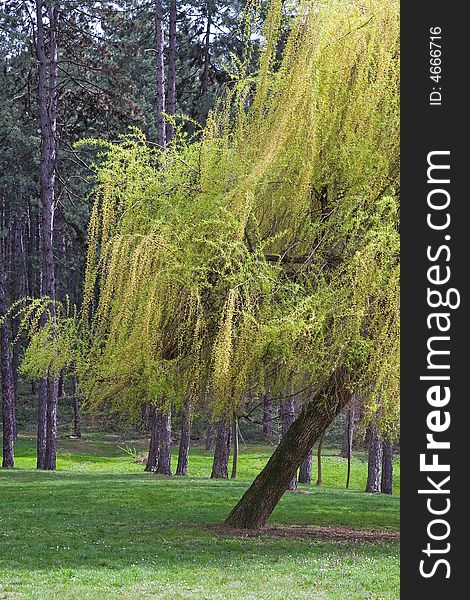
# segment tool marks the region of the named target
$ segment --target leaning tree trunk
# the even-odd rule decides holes
[[[281,401],[280,406],[281,430],[282,436],[285,436],[290,427],[295,420],[296,403],[294,395],[286,399]],[[295,491],[297,488],[297,477],[295,473],[289,484],[287,488],[291,491]]]
[[[180,441],[177,466],[176,475],[185,476],[187,475],[190,443],[191,425],[191,411],[192,405],[190,400],[188,400],[185,405],[182,412],[181,438]]]
[[[263,439],[270,440],[273,436],[273,429],[272,425],[273,417],[273,411],[272,402],[269,389],[267,389],[264,396],[263,405]]]
[[[58,58],[57,47],[58,7],[50,5],[48,10],[49,32],[49,61],[47,58],[45,48],[45,37],[43,15],[43,4],[41,0],[36,0],[37,31],[38,85],[39,110],[41,137],[40,180],[42,210],[42,294],[50,299],[50,304],[42,319],[42,326],[49,319],[55,319],[55,278],[53,244],[54,214],[55,208],[55,185],[57,154],[56,130],[57,124],[57,94]],[[56,469],[57,404],[57,373],[52,369],[41,381],[38,411],[38,468]]]
[[[222,416],[217,426],[217,430],[214,453],[213,465],[212,467],[211,478],[219,478],[228,479],[228,462],[230,453],[231,435],[230,426],[226,416]]]
[[[72,392],[73,419],[73,434],[75,438],[81,438],[81,429],[79,409],[79,401],[78,392],[77,377],[76,373],[73,373],[71,378]]]
[[[163,28],[162,20],[163,16],[162,0],[155,0],[154,6],[155,16],[155,46],[156,68],[156,110],[157,132],[157,143],[163,150],[166,146],[166,120],[164,115],[165,107],[164,63],[164,51]]]
[[[312,473],[313,453],[313,449],[310,449],[300,466],[298,479],[299,483],[311,484]]]
[[[349,398],[344,391],[343,378],[341,373],[337,370],[323,386],[317,388],[314,399],[306,405],[280,442],[278,446],[266,465],[232,511],[225,522],[229,527],[255,529],[264,525],[289,485],[302,461],[308,452],[344,406]]]
[[[374,427],[370,427],[368,433],[369,446],[368,461],[368,476],[366,488],[366,492],[373,493],[380,493],[381,489],[381,474],[382,452],[382,440]]]
[[[2,383],[3,427],[3,449],[2,468],[14,468],[14,449],[15,429],[14,425],[15,389],[9,344],[9,330],[6,319],[6,313],[5,280],[4,276],[3,265],[0,263],[0,352]]]
[[[158,460],[157,471],[158,474],[167,475],[172,475],[171,468],[171,408],[168,408],[167,412],[163,412],[161,418],[160,448]]]
[[[382,469],[381,484],[381,489],[382,493],[389,494],[391,495],[393,492],[393,447],[392,443],[388,440],[384,440],[383,443]]]

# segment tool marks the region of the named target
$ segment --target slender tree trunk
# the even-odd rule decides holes
[[[64,395],[65,387],[65,369],[61,369],[58,380],[58,399],[62,398],[65,394]]]
[[[206,29],[204,39],[204,55],[203,70],[201,82],[201,91],[203,97],[208,93],[209,84],[210,56],[210,41],[212,21],[212,11],[211,0],[206,0]]]
[[[73,417],[73,434],[75,438],[81,438],[81,429],[79,409],[79,401],[78,392],[77,377],[76,373],[73,373],[71,378],[72,390]]]
[[[48,389],[48,377],[44,377],[39,380],[38,420],[37,433],[37,469],[46,469],[46,450],[47,420]]]
[[[355,414],[355,408],[354,401],[352,401],[346,413],[346,418],[344,432],[343,441],[343,445],[342,450],[340,454],[341,458],[347,458],[351,450],[354,432]]]
[[[368,466],[368,476],[366,488],[366,492],[373,493],[380,493],[381,489],[381,474],[382,452],[382,440],[376,431],[374,427],[370,427],[368,434],[369,443]]]
[[[14,468],[14,439],[15,435],[14,422],[14,398],[15,394],[13,373],[9,345],[9,330],[6,318],[6,313],[5,278],[2,264],[0,264],[0,352],[2,383],[2,402],[3,424],[3,449],[2,468]],[[0,256],[0,261],[3,260]]]
[[[316,486],[320,487],[321,485],[322,487],[322,447],[324,436],[326,429],[321,435],[320,439],[319,440],[317,451],[317,479]]]
[[[313,449],[310,449],[300,466],[298,479],[299,483],[311,484],[312,473],[313,453]]]
[[[153,406],[151,410],[152,418],[152,422],[151,435],[149,443],[149,448],[148,457],[145,469],[145,471],[156,472],[159,460],[161,428],[161,413]]]
[[[166,120],[164,115],[165,109],[165,94],[164,71],[164,50],[163,27],[162,19],[163,15],[162,0],[155,0],[154,8],[155,12],[155,45],[156,67],[156,107],[157,129],[157,143],[163,150],[166,146]]]
[[[281,401],[280,406],[281,428],[282,436],[284,437],[292,424],[295,420],[296,404],[295,397],[291,396],[290,398]],[[295,473],[288,486],[288,490],[293,491],[297,490],[297,477]]]
[[[22,205],[22,186],[20,183],[19,190],[18,206],[15,212],[13,250],[14,255],[13,268],[14,275],[13,286],[13,300],[17,301],[26,293],[26,275],[25,254],[23,230],[24,212]],[[18,372],[20,361],[20,341],[19,328],[20,316],[13,316],[11,321],[12,339],[12,368],[14,383],[13,426],[15,439],[17,438],[16,403],[18,395]]]
[[[226,521],[227,525],[238,528],[256,529],[264,525],[286,490],[305,456],[349,399],[344,389],[342,372],[338,369],[324,385],[318,387],[314,399],[305,406],[297,418],[283,437],[280,443],[266,465],[229,515]]]
[[[211,474],[211,478],[219,478],[228,479],[228,463],[230,451],[231,439],[231,435],[230,426],[225,415],[221,417],[217,426],[217,430],[214,453],[213,465]]]
[[[57,42],[58,8],[51,5],[49,9],[49,78],[47,74],[47,63],[43,17],[43,4],[41,0],[36,0],[37,30],[37,47],[39,85],[38,89],[41,138],[40,180],[42,208],[42,294],[50,298],[51,302],[47,313],[43,314],[42,325],[46,323],[47,319],[55,319],[55,279],[53,245],[53,237],[55,202],[55,175],[57,156],[56,129],[57,125]],[[38,436],[44,436],[43,422],[45,421],[45,441],[38,438],[38,450],[45,446],[45,458],[38,456],[38,468],[55,469],[56,456],[57,414],[57,373],[51,369],[48,380],[42,381],[38,411]]]
[[[149,427],[149,421],[151,410],[150,412],[150,407],[148,402],[143,402],[141,406],[140,428],[143,431],[147,431]]]
[[[176,0],[170,0],[169,27],[168,63],[168,86],[166,107],[166,111],[168,115],[174,116],[176,112],[176,33],[177,13]],[[167,143],[171,142],[174,135],[174,127],[172,123],[168,121],[166,128]]]
[[[239,422],[237,416],[233,416],[232,429],[233,450],[232,467],[231,478],[236,480],[237,474],[238,463],[239,449]]]
[[[384,440],[383,443],[382,471],[381,484],[381,489],[382,493],[391,495],[393,492],[393,447],[392,443],[388,440]]]
[[[169,408],[167,412],[162,413],[161,420],[160,449],[157,469],[157,473],[165,475],[171,475],[171,409]]]
[[[206,430],[205,445],[205,449],[208,451],[212,451],[214,448],[214,426],[210,421],[209,423]]]
[[[270,395],[270,391],[268,388],[264,396],[263,407],[263,438],[266,440],[270,440],[273,436],[273,430],[272,426],[273,412],[272,401]]]
[[[187,475],[190,443],[191,425],[191,414],[192,404],[190,400],[188,400],[185,405],[182,412],[181,438],[180,441],[177,466],[176,475],[185,476]]]

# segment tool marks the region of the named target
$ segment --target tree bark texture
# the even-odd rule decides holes
[[[324,385],[318,387],[312,401],[305,405],[302,411],[281,440],[278,446],[266,465],[232,511],[225,522],[229,527],[255,529],[264,525],[289,485],[302,461],[308,452],[344,406],[350,398],[344,389],[343,376],[342,371],[336,370]]]
[[[317,479],[316,486],[320,487],[322,484],[322,446],[325,432],[323,432],[319,440],[317,451]]]
[[[300,466],[298,479],[299,483],[311,484],[312,473],[313,453],[313,449],[310,449]]]
[[[161,0],[155,0],[154,8],[155,12],[155,47],[156,69],[156,108],[157,130],[157,143],[163,150],[166,146],[166,120],[164,115],[165,107],[165,94],[164,71],[164,49],[163,26],[163,9]]]
[[[14,468],[14,443],[15,433],[14,422],[15,392],[13,372],[9,344],[9,328],[6,319],[7,308],[6,310],[5,279],[3,268],[3,264],[0,264],[0,351],[2,386],[2,401],[3,423],[3,445],[2,468]]]
[[[151,435],[149,443],[149,448],[148,457],[145,469],[145,471],[156,472],[158,464],[160,449],[161,421],[161,413],[153,406],[151,410],[152,416],[152,422]]]
[[[392,443],[388,440],[384,440],[383,443],[382,469],[381,482],[381,489],[382,493],[391,495],[393,492],[393,447]]]
[[[188,400],[185,405],[182,412],[181,437],[180,441],[177,467],[175,475],[186,476],[187,474],[189,455],[191,428],[191,414],[192,404],[190,400]]]
[[[382,452],[382,440],[374,427],[369,427],[368,436],[369,451],[368,454],[368,476],[366,488],[366,492],[371,493],[380,493],[381,489],[381,474]]]
[[[296,401],[294,395],[284,400],[281,400],[280,407],[281,429],[282,436],[285,436],[293,422],[295,421],[296,405]],[[297,488],[297,477],[295,473],[289,484],[287,488],[291,491],[295,491]]]
[[[161,414],[160,450],[158,459],[157,472],[158,474],[167,475],[172,475],[171,468],[171,410],[170,408]]]
[[[231,433],[229,421],[226,416],[222,416],[217,425],[217,429],[211,478],[219,478],[228,479],[228,465],[231,441]]]
[[[53,238],[55,203],[55,187],[57,152],[56,130],[57,126],[57,77],[58,73],[57,50],[58,7],[50,5],[48,12],[49,28],[49,60],[46,54],[43,15],[43,4],[41,0],[36,0],[37,32],[36,46],[38,61],[38,91],[41,140],[40,178],[42,209],[42,286],[41,293],[51,300],[48,310],[44,312],[42,320],[43,325],[50,319],[55,319],[55,278],[53,244]],[[55,469],[56,463],[57,409],[58,398],[57,373],[53,369],[41,381],[38,408],[38,468]]]
[[[176,112],[176,33],[177,13],[176,0],[170,0],[169,15],[169,33],[168,56],[168,85],[167,92],[166,111],[168,115],[174,116]],[[167,143],[171,142],[174,135],[174,128],[173,123],[167,121],[166,130]]]

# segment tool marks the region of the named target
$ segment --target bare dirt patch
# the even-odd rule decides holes
[[[267,526],[255,530],[251,530],[231,528],[224,525],[217,525],[209,528],[222,536],[257,537],[262,536],[289,539],[298,539],[332,541],[340,541],[350,543],[374,543],[394,541],[397,542],[401,539],[399,532],[395,532],[380,530],[365,530],[353,529],[345,527],[329,526],[303,526],[297,525],[275,526]]]

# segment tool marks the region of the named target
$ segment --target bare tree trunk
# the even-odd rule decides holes
[[[201,84],[201,91],[203,97],[208,93],[209,82],[210,56],[210,40],[212,21],[212,11],[211,0],[206,0],[206,29],[204,37],[204,57],[203,70]]]
[[[176,111],[176,33],[177,13],[176,0],[170,0],[169,27],[168,63],[168,86],[166,107],[168,115],[174,116]],[[171,142],[174,135],[174,127],[172,123],[168,121],[166,128],[167,143]]]
[[[14,223],[14,229],[13,252],[14,256],[13,267],[14,276],[13,283],[13,301],[17,301],[26,293],[26,270],[24,240],[23,230],[24,212],[22,205],[22,187],[20,183],[19,190],[18,206],[15,212]],[[18,372],[20,361],[20,341],[19,328],[20,316],[13,316],[11,321],[12,339],[12,368],[14,383],[13,425],[15,440],[17,437],[16,408],[16,402],[18,395]]]
[[[239,449],[239,423],[238,419],[236,415],[234,415],[232,423],[232,430],[233,450],[232,467],[231,478],[236,480],[237,474],[238,463]]]
[[[393,492],[393,446],[391,442],[387,439],[383,441],[382,473],[381,482],[381,489],[382,493],[391,495]]]
[[[38,419],[37,434],[37,469],[46,469],[46,454],[47,416],[48,392],[48,376],[39,379]]]
[[[150,412],[151,414],[149,403],[147,402],[143,402],[141,406],[140,428],[144,431],[148,430],[149,426]]]
[[[73,435],[77,438],[81,438],[81,429],[79,409],[79,403],[78,392],[77,377],[76,373],[73,373],[71,378],[72,390],[73,417]]]
[[[166,120],[164,115],[165,107],[164,61],[164,51],[163,28],[162,17],[163,19],[163,10],[161,0],[155,0],[154,8],[155,10],[155,46],[156,68],[156,107],[157,129],[157,143],[163,150],[166,146]]]
[[[312,473],[313,453],[313,449],[310,449],[300,466],[298,479],[299,483],[311,484]]]
[[[171,408],[169,408],[167,412],[163,412],[161,416],[160,450],[158,460],[157,473],[165,475],[171,475]]]
[[[343,445],[342,450],[340,454],[341,458],[347,458],[351,451],[354,432],[355,414],[355,403],[353,398],[350,404],[346,413],[346,417],[343,440]]]
[[[57,43],[58,7],[50,5],[48,15],[50,32],[49,39],[49,78],[47,74],[47,63],[43,17],[43,4],[41,0],[36,0],[37,30],[37,41],[36,46],[38,59],[39,93],[39,107],[41,138],[41,161],[40,178],[42,210],[42,294],[51,300],[47,313],[43,315],[42,324],[44,325],[47,319],[55,319],[55,279],[53,245],[53,236],[55,201],[55,175],[57,156],[56,129],[57,125]],[[44,436],[44,422],[45,424],[46,441],[38,438],[38,450],[45,446],[45,458],[38,456],[38,468],[56,469],[57,403],[57,373],[51,369],[47,381],[42,381],[38,411],[38,436]]]
[[[273,412],[272,401],[270,395],[270,391],[271,390],[267,389],[264,396],[263,407],[263,437],[266,441],[273,437],[273,430],[272,426]]]
[[[368,476],[366,488],[366,492],[373,493],[380,493],[381,489],[381,478],[382,448],[382,440],[376,431],[375,427],[371,426],[368,432],[369,445],[368,464]]]
[[[283,437],[280,443],[266,465],[232,511],[225,522],[229,526],[239,528],[255,529],[264,525],[286,490],[305,456],[350,398],[344,388],[344,375],[338,368],[324,385],[318,387],[312,401],[305,405],[300,414]]]
[[[180,441],[177,466],[176,475],[185,476],[187,475],[190,443],[191,425],[191,415],[192,405],[191,400],[187,400],[182,412],[181,438]]]
[[[2,385],[2,401],[3,423],[3,449],[2,468],[14,468],[14,440],[15,436],[14,423],[14,398],[15,394],[13,373],[9,345],[9,328],[6,319],[6,315],[7,311],[6,307],[5,280],[3,268],[3,264],[0,263],[0,350]]]
[[[212,451],[214,448],[214,426],[210,421],[207,427],[205,442],[205,449],[208,451]]]
[[[65,369],[61,369],[58,380],[58,399],[62,398],[65,394],[64,395],[65,387]]]
[[[231,439],[231,433],[229,424],[226,416],[222,416],[217,426],[217,431],[215,444],[213,465],[211,474],[211,478],[219,478],[228,479],[228,463],[230,451]]]
[[[151,435],[149,443],[149,448],[148,457],[145,469],[145,471],[156,472],[158,464],[160,449],[161,423],[161,413],[153,406],[151,410],[152,416],[152,424]]]
[[[280,406],[281,428],[282,436],[284,437],[292,424],[295,420],[296,404],[295,398],[296,397],[292,396],[285,400],[281,400]],[[297,490],[297,477],[295,473],[294,476],[289,483],[288,490],[293,491]]]
[[[317,451],[317,479],[316,486],[320,487],[322,484],[322,447],[324,436],[326,429],[322,434],[319,440]]]

